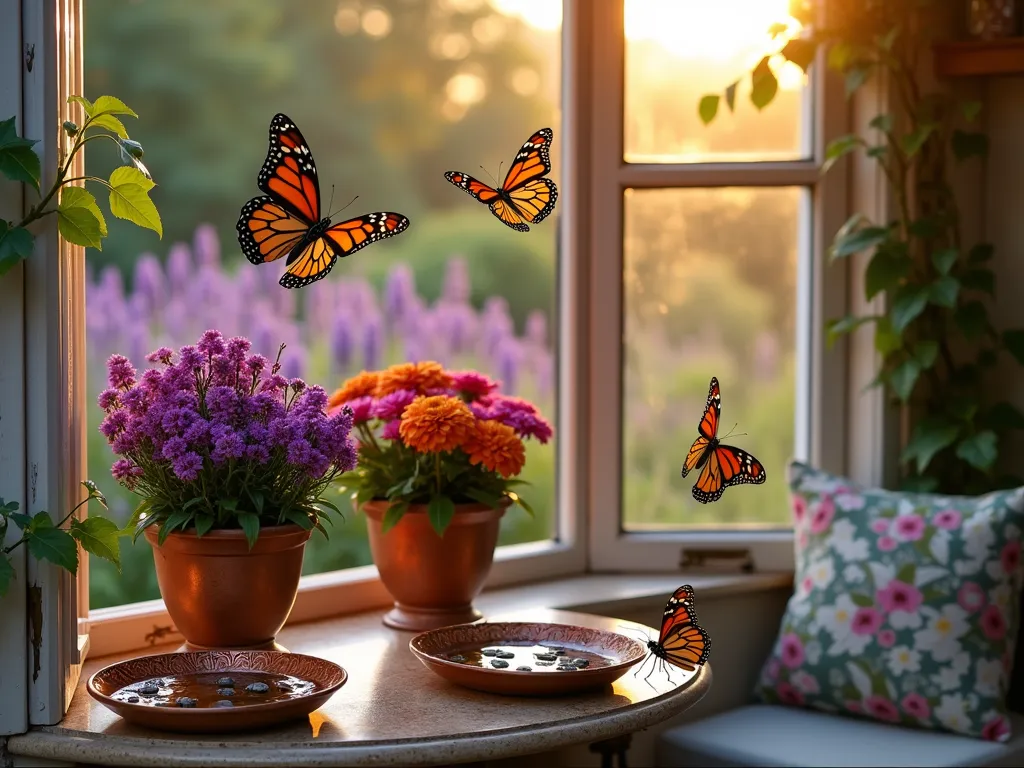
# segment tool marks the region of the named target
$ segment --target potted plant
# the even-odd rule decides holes
[[[115,355],[108,360],[109,386],[98,399],[107,416],[99,427],[119,459],[112,466],[113,477],[143,498],[132,518],[136,537],[144,532],[153,549],[159,588],[169,613],[190,648],[271,648],[295,601],[305,544],[314,528],[327,535],[323,522],[339,509],[322,495],[336,476],[356,467],[356,448],[350,437],[353,413],[343,408],[328,417],[324,389],[280,376],[280,350],[275,364],[260,355],[249,354],[250,342],[241,336],[225,340],[219,331],[209,329],[194,346],[156,349],[147,359],[155,364],[139,377],[128,359]]]
[[[511,489],[522,481],[513,479],[525,465],[524,439],[531,437],[543,443],[552,437],[552,429],[530,402],[501,394],[497,383],[474,371],[447,372],[436,362],[398,364],[380,372],[363,372],[348,380],[330,399],[332,409],[350,408],[359,440],[359,468],[340,477],[339,483],[367,515],[371,552],[385,587],[395,600],[395,606],[384,618],[384,624],[397,629],[423,630],[478,620],[482,616],[472,605],[490,571],[501,518],[510,504],[517,503],[532,515],[531,507]]]

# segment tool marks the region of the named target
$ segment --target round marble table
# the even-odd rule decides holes
[[[216,735],[167,734],[133,727],[92,699],[84,689],[84,680],[99,667],[90,662],[67,715],[59,726],[41,728],[11,739],[10,752],[50,761],[84,762],[115,766],[208,766],[212,767],[445,765],[532,754],[568,746],[612,739],[653,725],[689,709],[709,690],[712,674],[707,664],[695,673],[654,671],[647,682],[629,672],[607,690],[559,698],[505,697],[459,688],[424,668],[407,647],[412,634],[382,627],[379,612],[287,628],[278,640],[290,650],[324,657],[343,665],[350,675],[347,684],[308,720],[263,732]],[[525,614],[495,615],[490,620],[527,620],[572,624],[616,631],[628,626],[653,635],[654,631],[631,622],[566,611],[535,610]]]

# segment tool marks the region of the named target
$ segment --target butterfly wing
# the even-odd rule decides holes
[[[718,500],[724,492],[725,487],[722,477],[722,471],[717,451],[711,451],[692,489],[692,495],[698,502],[707,504]]]
[[[761,484],[765,482],[766,476],[763,464],[750,454],[733,446],[720,445],[715,448],[716,457],[719,464],[722,478],[723,487],[740,484]]]
[[[462,189],[479,201],[488,205],[492,213],[505,224],[516,231],[530,231],[523,217],[515,207],[507,203],[495,189],[464,173],[455,171],[450,171],[445,174],[445,178],[454,185]]]
[[[259,196],[247,202],[242,209],[236,227],[239,242],[244,255],[252,264],[260,264],[276,260],[288,254],[301,240],[309,229],[309,224],[296,217],[268,196]]]
[[[391,212],[374,212],[339,223],[332,226],[289,259],[288,268],[279,282],[284,288],[299,288],[321,279],[327,275],[337,260],[380,240],[395,236],[408,228],[410,222],[404,215]]]
[[[694,593],[691,585],[683,585],[676,590],[666,603],[659,637],[659,641],[664,641],[676,627],[686,624],[696,623],[697,619],[694,607]]]
[[[320,194],[316,167],[309,149],[299,129],[286,115],[278,113],[271,122],[269,131],[270,141],[268,154],[258,176],[258,187],[290,213],[304,221],[311,226],[320,220]]]
[[[554,209],[558,194],[556,184],[549,179],[543,178],[530,181],[508,193],[519,213],[526,221],[536,224],[546,218]]]
[[[549,128],[543,128],[534,133],[523,145],[514,159],[507,173],[502,185],[502,189],[509,193],[534,179],[547,175],[551,169],[549,151],[553,136],[553,131]]]
[[[677,625],[666,639],[662,642],[663,656],[667,661],[678,667],[687,671],[692,671],[707,660],[710,650],[710,641],[707,632],[694,622],[693,624]]]
[[[700,465],[712,440],[716,437],[720,418],[721,404],[720,387],[716,377],[712,377],[704,413],[698,427],[699,435],[690,448],[681,471],[681,476],[686,477],[688,473]]]

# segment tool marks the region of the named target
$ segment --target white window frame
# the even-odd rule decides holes
[[[802,248],[798,316],[798,396],[810,402],[809,414],[797,413],[797,452],[815,464],[841,473],[847,470],[847,344],[842,341],[831,350],[825,349],[824,320],[845,314],[847,303],[847,270],[826,265],[825,243],[846,219],[846,169],[838,166],[822,177],[821,166],[827,141],[845,132],[848,118],[842,86],[837,89],[819,57],[810,83],[814,93],[813,140],[809,159],[795,161],[673,164],[633,164],[624,162],[623,133],[625,49],[624,0],[602,0],[593,3],[595,36],[594,40],[591,156],[591,303],[590,407],[591,521],[589,541],[592,569],[604,571],[661,571],[678,568],[682,548],[749,549],[758,570],[791,570],[793,566],[792,530],[751,530],[631,532],[622,531],[622,459],[623,219],[624,191],[629,188],[679,188],[804,186],[812,188],[811,242]]]

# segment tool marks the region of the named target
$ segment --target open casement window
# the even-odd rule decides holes
[[[735,92],[735,112],[721,100],[716,121],[705,127],[697,112],[702,94],[718,93],[774,48],[767,27],[786,13],[786,1],[726,0],[716,3],[663,3],[658,0],[609,0],[592,4],[595,20],[590,252],[592,256],[590,454],[592,481],[591,563],[597,570],[663,570],[680,568],[684,549],[748,550],[759,571],[792,568],[792,543],[785,472],[787,459],[797,457],[840,472],[845,470],[846,346],[826,349],[823,321],[846,313],[845,269],[827,265],[825,245],[847,216],[844,168],[821,173],[826,141],[846,131],[847,109],[841,84],[834,89],[820,60],[807,78],[792,64],[776,67],[780,87],[773,103],[760,112],[750,103],[750,74]],[[712,375],[721,381],[722,413],[719,437],[757,456],[766,466],[767,483],[729,488],[718,502],[700,505],[690,494],[698,472],[682,478],[679,471],[696,434]]]

